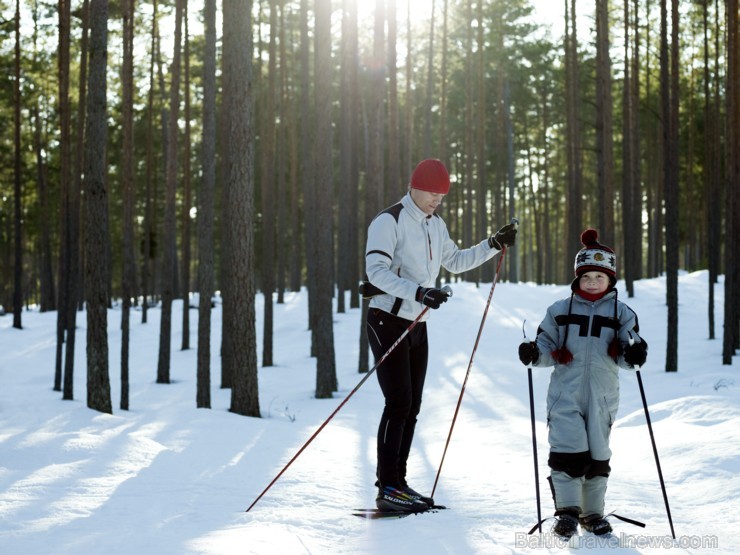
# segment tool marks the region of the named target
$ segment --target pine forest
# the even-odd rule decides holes
[[[452,186],[439,211],[460,247],[476,244],[516,217],[520,223],[517,240],[501,267],[501,281],[569,284],[582,230],[592,226],[619,255],[619,277],[632,297],[636,280],[665,275],[668,339],[665,371],[677,371],[678,273],[709,269],[707,337],[723,341],[723,364],[731,364],[740,343],[740,51],[738,0],[222,0],[0,0],[0,149],[0,311],[22,330],[24,310],[57,311],[56,361],[49,361],[49,381],[65,400],[86,394],[72,390],[73,371],[87,374],[87,406],[102,413],[128,409],[129,327],[146,323],[148,310],[162,310],[155,381],[170,384],[171,341],[197,352],[197,407],[210,408],[210,384],[231,389],[231,412],[259,417],[257,368],[273,365],[273,307],[287,292],[307,289],[317,398],[330,398],[337,389],[331,312],[365,307],[357,288],[364,275],[365,235],[371,218],[406,194],[411,173],[420,159],[439,158],[450,171]],[[212,298],[223,299],[220,368],[210,368]],[[111,314],[121,315],[121,369],[110,367],[106,331]],[[460,275],[442,274],[442,281],[493,282],[493,264]],[[261,343],[257,345],[255,297],[265,296]],[[723,319],[715,318],[715,289],[724,287]],[[110,399],[110,379],[121,374],[121,399]],[[74,349],[87,351],[87,368],[74,368]],[[363,343],[358,367],[367,373],[368,346]],[[172,319],[182,319],[182,338],[172,338]],[[75,334],[81,317],[87,318],[86,334]],[[190,326],[191,308],[198,311],[197,326]],[[365,344],[362,315],[357,338]]]

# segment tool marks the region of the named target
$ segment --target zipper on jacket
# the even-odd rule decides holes
[[[427,230],[426,228],[427,237],[428,239],[430,260],[432,260],[433,259],[431,238],[428,229],[429,225],[427,220],[426,225]]]

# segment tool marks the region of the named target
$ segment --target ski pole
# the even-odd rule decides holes
[[[660,463],[654,435],[653,431],[647,403],[639,365],[635,365],[636,373],[645,414],[655,460],[659,478],[672,536],[674,540],[676,539],[665,485]],[[629,344],[634,345],[634,339],[630,333]]]
[[[432,491],[430,497],[434,496],[444,460],[448,449],[452,433],[459,411],[474,358],[478,345],[497,281],[502,263],[506,253],[506,246],[504,245],[501,251],[496,270],[480,325],[468,366],[454,413],[442,457],[435,479]],[[519,222],[516,218],[512,218],[511,223],[517,226]]]
[[[277,481],[283,474],[300,455],[347,402],[360,388],[402,341],[428,311],[430,307],[426,306],[422,311],[383,355],[344,399],[308,440],[304,444],[246,510],[245,512],[249,512],[264,495]],[[450,298],[452,295],[452,290],[447,284],[442,289]]]
[[[530,411],[532,435],[532,440],[534,463],[535,487],[536,491],[537,527],[540,534],[542,533],[541,501],[539,483],[538,458],[535,419],[535,411],[533,385],[532,369],[530,364],[527,369],[528,373],[528,382],[530,406]],[[522,328],[525,342],[527,338],[524,326],[526,319],[523,323]]]

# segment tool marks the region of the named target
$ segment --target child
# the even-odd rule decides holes
[[[572,295],[551,305],[537,332],[536,342],[524,342],[519,347],[519,358],[523,364],[543,367],[554,366],[548,391],[547,401],[550,453],[548,463],[551,469],[550,482],[554,497],[556,522],[552,531],[565,539],[577,533],[579,522],[584,530],[600,535],[611,532],[611,526],[604,516],[604,500],[610,468],[609,434],[618,408],[619,398],[618,368],[633,368],[644,365],[647,354],[647,343],[639,335],[638,316],[616,297],[616,256],[611,248],[598,243],[598,232],[588,228],[581,235],[582,248],[575,257],[575,278],[571,284]]]

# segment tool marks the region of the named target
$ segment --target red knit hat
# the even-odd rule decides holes
[[[412,174],[411,179],[411,188],[417,189],[433,193],[444,194],[448,194],[450,187],[450,180],[448,172],[443,163],[437,159],[425,159],[418,164]]]
[[[584,273],[591,271],[602,272],[608,276],[612,284],[616,284],[616,256],[613,250],[609,247],[601,244],[597,241],[598,237],[598,233],[596,229],[588,228],[581,235],[581,241],[584,246],[577,254],[575,258],[574,267],[575,276],[578,278]]]

